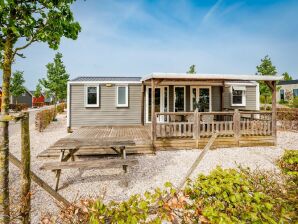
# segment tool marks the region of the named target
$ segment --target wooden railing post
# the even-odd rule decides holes
[[[21,184],[22,198],[21,213],[22,224],[30,223],[30,219],[31,199],[31,195],[30,188],[31,184],[30,171],[30,144],[29,123],[29,113],[25,111],[24,115],[21,120],[21,161],[22,165],[21,174]]]
[[[234,127],[234,135],[237,145],[239,146],[240,130],[240,114],[238,109],[235,109],[233,117]]]

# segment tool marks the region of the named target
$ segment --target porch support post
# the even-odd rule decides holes
[[[151,82],[151,137],[153,146],[154,148],[154,141],[156,138],[156,124],[155,107],[155,81],[152,77]]]
[[[274,141],[274,144],[276,147],[277,143],[277,130],[276,126],[277,118],[276,99],[276,81],[273,81],[272,83],[273,87],[272,92],[272,129]]]
[[[142,90],[141,99],[141,123],[143,127],[144,125],[144,119],[145,121],[144,114],[144,109],[145,93],[145,87],[144,82],[142,82],[142,86],[141,89],[142,87],[141,92]]]
[[[234,124],[234,137],[236,141],[237,145],[238,146],[239,146],[240,130],[240,114],[238,109],[235,109],[233,118]]]

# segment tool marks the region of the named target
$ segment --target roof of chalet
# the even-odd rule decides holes
[[[283,80],[283,76],[269,76],[253,75],[249,75],[229,74],[198,74],[178,73],[152,73],[142,79],[142,81],[144,81],[149,80],[153,78],[158,79],[170,79],[191,80],[226,80],[233,81],[231,80],[252,81],[274,81]]]
[[[140,82],[142,78],[143,77],[126,77],[104,76],[81,76],[71,80],[73,82],[91,82],[95,81],[102,82],[120,82],[133,81]]]
[[[287,85],[294,84],[298,84],[298,79],[294,80],[283,80],[278,83],[278,85]]]

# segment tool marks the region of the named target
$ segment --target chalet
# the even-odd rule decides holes
[[[200,74],[154,73],[144,77],[78,77],[68,82],[68,108],[67,125],[69,129],[75,129],[86,126],[143,126],[149,130],[153,145],[165,147],[170,146],[178,139],[181,145],[181,139],[185,141],[182,145],[204,144],[206,138],[210,137],[213,132],[218,131],[225,140],[221,142],[221,146],[234,144],[238,145],[263,144],[274,145],[276,141],[276,106],[275,97],[273,97],[272,112],[260,112],[259,85],[257,81],[265,81],[276,97],[276,81],[283,77],[275,76],[240,75]]]
[[[35,91],[30,91],[33,97],[32,98],[32,107],[40,107],[44,105],[45,103],[45,97],[42,93],[39,97],[35,97]]]
[[[278,85],[277,100],[278,102],[283,101],[287,101],[294,97],[298,97],[298,79],[294,80],[285,80],[278,82],[277,87]]]
[[[29,90],[25,88],[25,92],[21,95],[17,97],[11,96],[10,99],[10,104],[23,104],[30,108],[32,107],[32,102],[33,96],[31,92],[30,90],[29,92]]]

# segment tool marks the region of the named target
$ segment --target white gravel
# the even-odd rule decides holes
[[[60,193],[69,200],[72,201],[80,197],[96,197],[105,195],[105,201],[114,200],[126,200],[130,195],[143,192],[157,187],[162,187],[165,182],[169,181],[176,185],[180,182],[200,152],[199,150],[180,150],[178,151],[161,151],[156,153],[156,155],[146,155],[134,156],[140,161],[138,165],[130,168],[128,174],[123,175],[123,171],[119,169],[99,170],[63,170],[60,182],[61,188]],[[298,133],[292,132],[278,132],[278,147],[254,147],[232,148],[222,148],[209,151],[199,165],[194,174],[203,173],[208,173],[218,165],[224,168],[235,168],[240,165],[254,169],[258,168],[273,171],[279,171],[274,162],[283,154],[284,149],[298,149],[297,143],[298,137]],[[34,130],[34,124],[30,124],[31,136],[31,144],[32,170],[52,186],[54,185],[54,173],[47,171],[42,171],[38,168],[46,161],[50,161],[50,159],[37,159],[37,155],[59,139],[67,135],[66,128],[66,114],[58,115],[58,121],[51,124],[44,132],[40,133]],[[33,193],[32,206],[33,210],[32,219],[32,223],[37,223],[41,215],[46,212],[56,212],[58,209],[53,199],[43,190],[33,184]],[[20,133],[15,133],[10,139],[10,149],[13,154],[20,158]],[[16,187],[19,183],[19,171],[10,164],[11,186]]]

